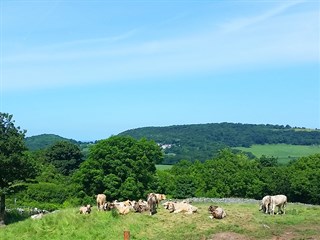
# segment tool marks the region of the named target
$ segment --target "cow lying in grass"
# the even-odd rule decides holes
[[[208,216],[212,219],[214,218],[218,219],[222,219],[222,218],[226,217],[226,213],[221,207],[210,205],[212,206],[209,206],[208,210],[211,215],[212,216]]]
[[[169,210],[170,213],[178,213],[183,212],[189,214],[196,213],[198,209],[194,206],[184,201],[182,202],[175,202],[169,201],[165,203],[162,205],[166,208],[165,209]]]
[[[141,213],[149,210],[148,204],[147,202],[140,199],[139,201],[135,201],[133,204],[133,208],[135,212]]]
[[[122,215],[126,215],[127,214],[132,210],[134,210],[133,207],[132,202],[129,200],[121,202],[119,202],[116,200],[111,203],[110,202],[106,202],[103,207],[104,210],[107,211],[114,209],[114,208],[117,209],[118,213]]]
[[[91,210],[91,205],[89,204],[86,206],[84,206],[80,207],[79,212],[80,210],[80,214],[90,214]]]

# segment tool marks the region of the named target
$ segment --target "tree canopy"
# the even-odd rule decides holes
[[[45,153],[46,159],[49,163],[53,164],[57,169],[58,171],[64,175],[68,175],[78,168],[80,164],[83,160],[83,156],[80,149],[77,145],[72,143],[68,141],[58,141],[46,149]]]
[[[160,148],[155,142],[144,139],[136,140],[134,138],[125,136],[113,136],[108,139],[99,141],[90,148],[88,159],[82,163],[79,169],[74,175],[74,180],[78,183],[80,187],[87,195],[92,196],[101,193],[105,193],[109,198],[114,199],[140,198],[144,197],[148,190],[152,189],[154,184],[156,171],[155,164],[161,162],[162,158],[162,153]]]
[[[0,225],[4,220],[5,196],[10,188],[15,182],[25,180],[35,176],[37,171],[36,164],[32,160],[32,159],[29,155],[25,153],[26,148],[24,144],[24,137],[26,131],[20,129],[20,127],[16,127],[14,123],[13,116],[6,113],[0,113],[0,165],[1,169],[0,174]]]

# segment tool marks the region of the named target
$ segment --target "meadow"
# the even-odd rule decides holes
[[[160,165],[156,165],[156,169],[159,170],[166,170],[171,169],[173,165],[162,165],[158,164]]]
[[[42,219],[34,220],[29,218],[24,220],[12,223],[4,227],[0,228],[0,239],[3,240],[20,239],[18,240],[41,239],[59,240],[66,239],[98,239],[119,240],[124,239],[124,231],[130,231],[130,240],[136,239],[145,240],[153,239],[162,240],[177,240],[181,239],[185,240],[238,239],[275,239],[279,240],[290,239],[320,239],[319,233],[320,231],[320,206],[305,205],[293,203],[289,203],[287,207],[287,213],[284,215],[267,215],[258,211],[258,205],[251,203],[223,203],[215,204],[224,208],[227,213],[227,217],[221,220],[214,219],[210,219],[207,210],[210,204],[208,203],[194,203],[198,208],[198,213],[191,215],[170,213],[160,206],[156,215],[149,216],[147,212],[142,214],[130,212],[129,214],[124,216],[116,214],[112,211],[106,212],[100,212],[94,207],[92,213],[88,215],[80,215],[77,208],[72,208],[61,210],[57,212],[45,215]]]
[[[248,148],[244,147],[236,147],[233,149],[237,149],[246,152],[250,152],[253,154],[257,157],[261,157],[262,155],[269,156],[277,157],[278,159],[278,163],[282,164],[286,164],[291,160],[310,155],[318,153],[320,153],[320,145],[313,145],[309,146],[301,145],[276,144],[266,144],[264,145],[252,145],[252,146]]]

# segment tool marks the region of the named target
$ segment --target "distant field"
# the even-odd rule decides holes
[[[238,147],[234,148],[242,151],[248,152],[252,152],[251,153],[258,157],[261,157],[262,155],[278,157],[278,162],[282,164],[286,164],[287,163],[291,160],[310,155],[318,153],[320,153],[320,147],[319,145],[311,146],[295,145],[279,144],[273,144],[271,145],[254,145],[249,148],[242,147]]]
[[[159,170],[165,170],[173,168],[172,167],[172,165],[156,165],[156,169]]]

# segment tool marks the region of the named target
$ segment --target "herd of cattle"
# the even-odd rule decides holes
[[[161,201],[166,200],[166,195],[154,193],[149,193],[147,199],[147,200],[132,201],[128,200],[126,201],[120,202],[116,200],[112,202],[107,202],[106,194],[98,194],[96,197],[97,207],[98,211],[108,211],[113,209],[117,210],[119,214],[124,215],[128,214],[131,211],[140,213],[149,211],[150,216],[157,213],[157,209]],[[285,214],[285,209],[287,202],[287,197],[284,195],[278,195],[272,196],[266,195],[261,201],[259,210],[267,214],[275,215],[275,208],[278,207],[277,214]],[[198,208],[185,201],[166,201],[161,205],[171,213],[178,213],[183,212],[189,214],[196,213],[198,210]],[[209,214],[211,219],[215,218],[218,219],[222,219],[227,215],[223,208],[216,206],[211,205],[208,209]],[[92,207],[91,205],[88,205],[80,207],[80,214],[90,214]]]

